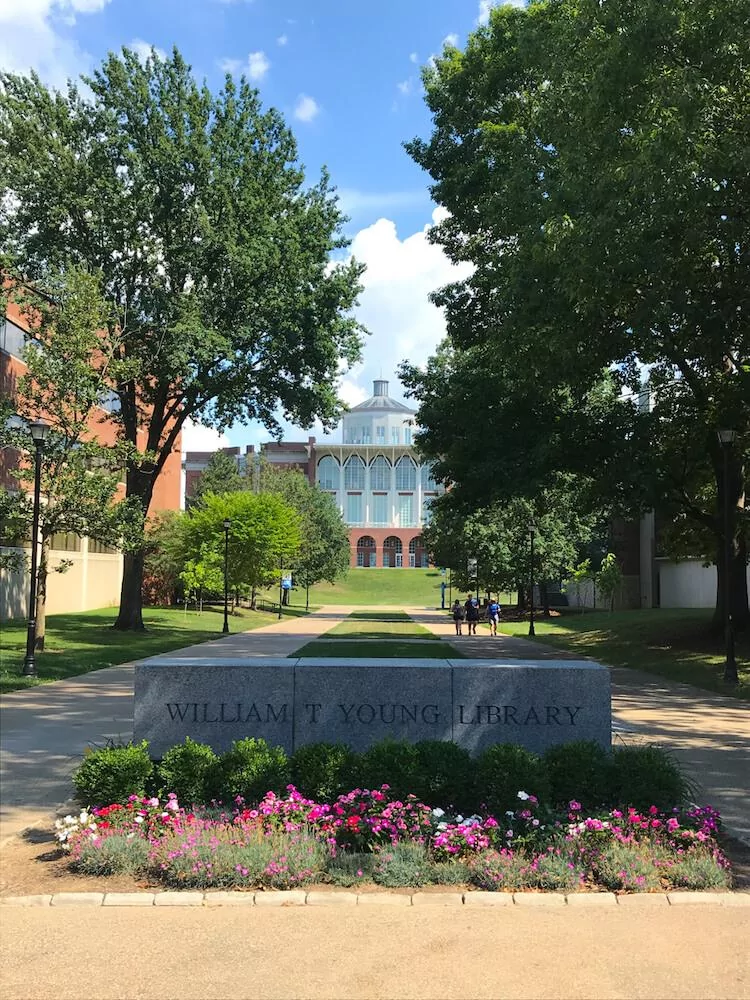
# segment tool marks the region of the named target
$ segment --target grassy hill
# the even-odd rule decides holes
[[[346,577],[335,584],[320,584],[310,589],[310,604],[315,606],[330,605],[366,605],[428,607],[440,607],[441,601],[440,583],[443,579],[438,569],[382,568],[351,568]],[[305,607],[305,589],[294,589],[291,594],[291,605]],[[278,599],[278,591],[268,593],[271,600]],[[446,588],[446,607],[449,594]]]

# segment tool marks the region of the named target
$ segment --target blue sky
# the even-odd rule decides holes
[[[325,164],[351,218],[348,228],[354,255],[368,266],[359,317],[370,331],[362,364],[342,377],[341,396],[352,405],[369,395],[372,378],[390,378],[392,393],[399,397],[394,366],[405,358],[422,364],[445,333],[443,317],[427,300],[429,292],[457,276],[440,251],[426,242],[426,228],[434,221],[427,176],[409,159],[401,144],[416,135],[429,135],[430,119],[421,94],[420,67],[449,40],[462,47],[468,34],[487,13],[489,0],[378,0],[368,3],[334,0],[0,0],[0,66],[23,72],[33,66],[48,83],[60,86],[66,78],[94,67],[108,51],[128,44],[142,50],[151,45],[165,51],[177,44],[198,77],[217,87],[227,69],[250,76],[265,103],[279,108],[293,128],[311,181]],[[258,443],[269,438],[263,427],[232,427],[227,438],[233,444]],[[188,447],[202,447],[219,440],[214,431],[199,429],[188,433]],[[286,438],[303,432],[286,427]],[[525,0],[510,0],[517,7]]]

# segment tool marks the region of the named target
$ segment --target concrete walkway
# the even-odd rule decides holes
[[[132,738],[134,666],[130,663],[8,694],[0,701],[0,843],[27,827],[40,823],[69,799],[71,792],[70,776],[87,747],[105,745],[108,740],[123,742]],[[349,608],[330,607],[303,617],[283,619],[277,623],[170,652],[170,657],[286,657],[348,617]]]
[[[27,827],[44,822],[70,795],[70,775],[87,746],[103,745],[107,740],[127,741],[132,735],[133,701],[133,664],[111,668],[4,696],[0,710],[0,783],[3,789],[0,810],[0,842]],[[612,668],[614,726],[618,740],[656,742],[671,747],[699,786],[695,798],[720,809],[730,830],[750,844],[750,705],[624,668]],[[327,607],[313,614],[171,652],[169,656],[287,657],[343,620],[352,612],[367,608]],[[563,659],[567,655],[544,645],[509,636],[457,637],[446,612],[414,608],[405,610],[417,621],[470,657],[497,657],[515,659]]]
[[[630,743],[637,742],[657,743],[670,748],[696,783],[696,801],[718,808],[732,833],[750,845],[750,707],[748,703],[714,694],[689,685],[676,683],[636,670],[614,666],[611,671],[613,722],[616,742]],[[480,626],[477,637],[456,636],[454,626],[446,612],[416,609],[409,611],[415,620],[471,658],[550,659],[581,659],[577,656],[528,639],[501,635],[494,638]]]

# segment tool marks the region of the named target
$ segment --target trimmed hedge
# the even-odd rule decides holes
[[[262,738],[237,740],[227,752],[217,757],[211,748],[188,740],[168,751],[156,769],[149,758],[147,744],[105,747],[89,753],[73,776],[78,798],[84,805],[99,806],[127,800],[132,795],[174,792],[184,804],[233,803],[238,795],[248,802],[259,801],[269,790],[281,795],[290,782],[307,797],[326,802],[357,787],[373,789],[388,783],[396,797],[405,798],[410,793],[426,804],[468,813],[487,811],[499,815],[517,807],[519,790],[537,797],[542,805],[563,806],[575,798],[586,808],[601,806],[645,809],[652,805],[667,809],[688,802],[693,789],[671,754],[657,746],[622,747],[609,752],[590,742],[573,742],[548,749],[542,757],[512,743],[494,745],[473,760],[463,748],[449,742],[425,741],[413,745],[386,739],[357,754],[344,745],[323,743],[299,747],[289,759],[282,747],[270,747]]]

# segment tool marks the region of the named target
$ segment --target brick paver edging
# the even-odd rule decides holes
[[[619,895],[612,893],[578,893],[574,894],[550,893],[461,892],[400,894],[387,892],[362,894],[343,892],[290,890],[271,892],[211,892],[189,891],[150,893],[66,892],[51,894],[0,897],[0,906],[139,906],[143,907],[176,906],[202,907],[235,906],[277,907],[330,905],[339,906],[466,906],[470,908],[526,907],[543,906],[585,908],[623,906],[627,908],[707,904],[750,907],[750,892],[728,892],[722,893],[692,891]]]

